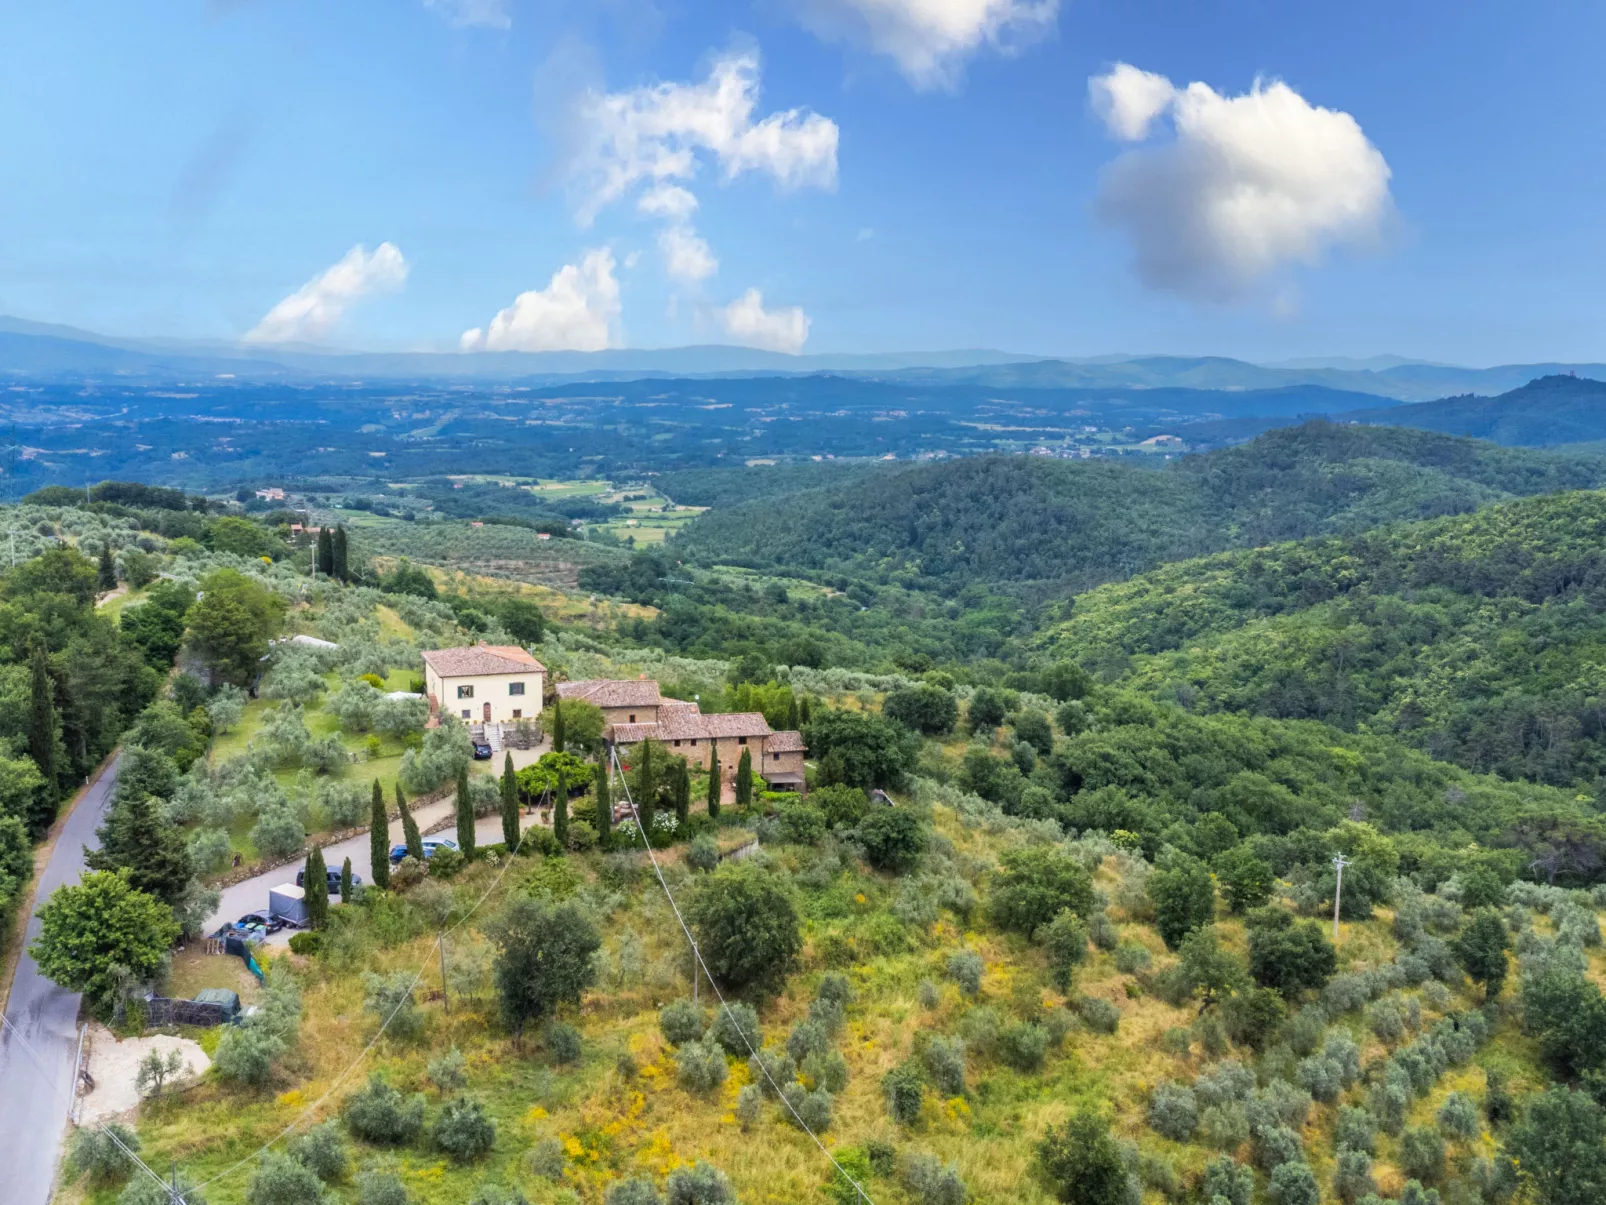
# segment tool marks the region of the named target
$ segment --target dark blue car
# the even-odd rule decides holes
[[[425,859],[429,859],[439,849],[457,850],[457,844],[452,840],[445,838],[427,837],[422,840]],[[408,854],[408,847],[403,843],[392,847],[389,854],[389,859],[392,865],[400,863]]]

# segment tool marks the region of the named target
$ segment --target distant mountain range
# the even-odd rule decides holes
[[[1340,421],[1408,427],[1482,439],[1508,446],[1546,447],[1606,440],[1606,383],[1582,376],[1547,375],[1495,397],[1468,395],[1339,415]]]
[[[64,326],[0,317],[0,376],[43,378],[114,375],[126,379],[168,380],[199,376],[232,376],[242,379],[452,379],[514,381],[532,385],[639,379],[836,374],[911,386],[971,385],[983,388],[1269,390],[1314,386],[1399,401],[1421,402],[1464,393],[1492,397],[1541,377],[1570,373],[1585,377],[1606,377],[1606,364],[1527,364],[1476,369],[1382,356],[1367,359],[1313,358],[1263,365],[1222,357],[1111,355],[1078,359],[1032,356],[987,349],[794,356],[726,345],[540,353],[341,352],[306,346],[264,346],[170,340],[115,338]]]

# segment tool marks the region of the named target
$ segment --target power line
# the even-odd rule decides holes
[[[786,1107],[800,1128],[805,1131],[842,1177],[853,1186],[860,1199],[872,1205],[871,1199],[863,1187],[835,1158],[816,1133],[805,1122],[774,1080],[767,1065],[753,1045],[744,1026],[737,1021],[702,957],[699,947],[668,886],[642,823],[618,758],[617,749],[611,748],[611,765],[618,773],[624,795],[658,881],[689,944],[697,966],[706,975],[724,1013],[732,1022],[732,1028],[737,1032],[773,1091]]]

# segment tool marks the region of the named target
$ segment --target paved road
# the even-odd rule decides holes
[[[225,923],[248,913],[266,909],[270,888],[295,882],[295,875],[304,867],[304,858],[275,868],[227,888],[222,892],[218,908],[206,924],[206,932],[212,933]],[[372,882],[370,838],[366,831],[360,835],[322,848],[327,867],[338,869],[349,856],[355,873],[365,883]],[[415,819],[424,832],[455,815],[455,803],[449,799],[414,810]],[[503,841],[500,816],[495,813],[476,822],[476,842],[482,846]],[[405,840],[400,819],[395,819],[390,824],[390,845],[400,844]],[[290,931],[282,930],[266,939],[269,945],[288,943]],[[535,824],[534,815],[526,814],[521,817],[521,831]],[[455,839],[455,829],[449,826],[439,834]]]
[[[0,1196],[8,1205],[47,1205],[62,1143],[77,1048],[77,1015],[81,997],[58,988],[39,973],[35,961],[23,950],[5,1014],[34,1053],[29,1054],[10,1027],[0,1027],[0,1167],[5,1181]],[[89,790],[68,819],[37,887],[35,911],[26,931],[30,943],[41,929],[37,913],[58,887],[76,882],[84,868],[84,846],[97,846],[96,834],[113,791],[120,763],[114,762]]]

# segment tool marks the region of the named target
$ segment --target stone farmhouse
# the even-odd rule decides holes
[[[732,784],[743,751],[750,753],[752,768],[773,790],[803,790],[806,747],[798,731],[774,731],[760,713],[703,714],[696,703],[661,697],[656,681],[640,679],[615,681],[599,680],[559,684],[559,698],[588,701],[602,708],[606,723],[603,739],[616,746],[629,747],[651,739],[706,772],[717,748],[723,781]]]
[[[423,652],[426,692],[433,721],[441,714],[450,714],[471,725],[503,725],[536,718],[542,713],[547,669],[526,650],[517,646],[491,646],[482,642],[477,645]]]

